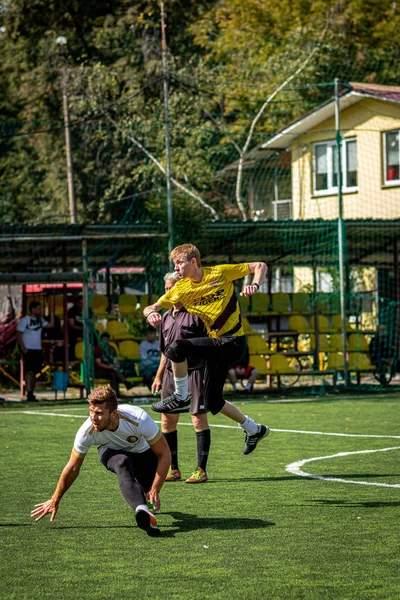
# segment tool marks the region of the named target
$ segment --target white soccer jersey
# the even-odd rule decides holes
[[[112,449],[119,450],[119,449],[134,453],[141,453],[146,451],[150,447],[147,440],[153,440],[161,436],[160,430],[155,422],[142,408],[129,405],[118,405],[119,423],[117,431],[111,431],[107,430],[97,433],[89,417],[76,433],[73,449],[73,452],[79,457],[86,455],[91,446],[106,447]]]
[[[40,317],[36,318],[30,316],[26,316],[21,318],[17,326],[17,330],[23,334],[23,341],[25,345],[28,350],[41,350],[42,328],[48,325],[48,323],[45,319]]]

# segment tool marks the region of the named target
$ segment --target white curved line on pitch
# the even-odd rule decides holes
[[[365,485],[395,488],[400,488],[400,484],[392,484],[373,482],[357,481],[339,478],[316,475],[307,473],[300,468],[308,462],[312,462],[351,455],[364,454],[379,452],[383,452],[395,450],[399,450],[400,446],[397,447],[392,447],[380,449],[355,451],[351,452],[341,452],[337,454],[306,459],[295,462],[290,464],[286,467],[286,471],[292,474],[313,479],[317,479],[325,481],[330,481],[349,484]]]
[[[400,439],[400,435],[386,435],[364,434],[357,434],[313,431],[269,428],[271,432],[284,433],[293,433],[309,435],[335,436],[340,437],[363,438]],[[78,418],[85,419],[90,415],[64,414],[66,413],[51,412],[36,410],[20,410],[16,411],[5,411],[1,413],[2,415],[11,414],[24,414],[40,416],[51,416],[69,418]],[[217,424],[209,423],[210,427],[223,428],[237,429],[238,426],[230,425]],[[192,426],[192,422],[178,422],[178,425],[188,425]],[[155,421],[156,423],[160,423],[162,421]]]

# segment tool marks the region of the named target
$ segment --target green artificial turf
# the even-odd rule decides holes
[[[271,426],[272,432],[249,457],[242,454],[244,435],[238,427],[213,427],[232,424],[222,416],[210,417],[212,440],[208,469],[209,483],[189,486],[183,482],[166,483],[161,493],[162,507],[157,518],[163,537],[151,539],[136,527],[131,510],[120,494],[115,476],[100,466],[95,449],[90,451],[77,481],[62,500],[55,522],[31,522],[29,514],[35,503],[49,499],[70,453],[74,436],[88,410],[86,406],[33,408],[45,414],[24,414],[23,410],[0,409],[1,462],[0,599],[57,599],[61,600],[190,599],[395,599],[400,599],[400,544],[399,539],[400,479],[400,398],[391,396],[290,402],[237,402],[246,414]],[[192,426],[182,424],[179,428],[180,468],[186,478],[196,468],[196,442]],[[300,469],[310,474],[361,482],[363,485],[306,478],[287,472],[290,463],[323,456],[332,458],[305,463]],[[321,435],[325,432],[346,433],[348,437]],[[384,452],[360,453],[385,448],[398,448]],[[383,483],[399,487],[372,486],[365,483]],[[189,423],[190,418],[183,414],[181,423]],[[360,433],[367,437],[350,437]]]

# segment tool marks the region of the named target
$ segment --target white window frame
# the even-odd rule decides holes
[[[388,168],[387,161],[387,135],[393,133],[398,132],[400,137],[400,129],[394,129],[382,132],[383,134],[383,166],[384,170],[383,175],[383,181],[385,186],[400,186],[400,172],[398,179],[387,179]],[[399,165],[400,163],[400,143],[399,145]]]
[[[335,140],[328,140],[321,142],[317,142],[313,144],[313,175],[312,179],[313,183],[313,196],[323,196],[337,194],[338,192],[338,186],[332,186],[333,174],[333,163],[332,156],[333,148],[337,148],[337,144]],[[316,177],[317,173],[316,168],[316,148],[320,146],[327,146],[327,163],[328,185],[326,189],[320,190],[316,190]],[[356,142],[356,153],[357,151],[357,142],[356,137],[351,137],[342,139],[341,148],[341,152],[342,158],[341,162],[342,170],[342,192],[347,193],[358,192],[358,186],[347,186],[347,153],[346,151],[348,142]]]

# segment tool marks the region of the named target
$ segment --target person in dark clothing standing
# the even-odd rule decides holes
[[[195,337],[203,337],[206,333],[206,328],[200,318],[187,312],[179,302],[163,315],[160,339],[161,361],[152,386],[152,393],[161,393],[163,398],[168,396],[174,391],[174,383],[171,362],[165,355],[167,348],[178,339],[189,339]],[[188,365],[189,377],[189,389],[192,396],[192,404],[190,409],[193,425],[196,432],[198,464],[192,475],[187,479],[185,483],[203,483],[207,481],[207,475],[206,470],[211,440],[210,432],[204,400],[204,372],[205,360],[200,358],[190,360]],[[179,420],[179,414],[162,414],[162,431],[168,443],[171,453],[171,465],[165,481],[176,481],[182,478],[178,462],[178,447],[177,424]],[[179,279],[178,275],[173,272],[165,274],[165,292],[169,291]]]

